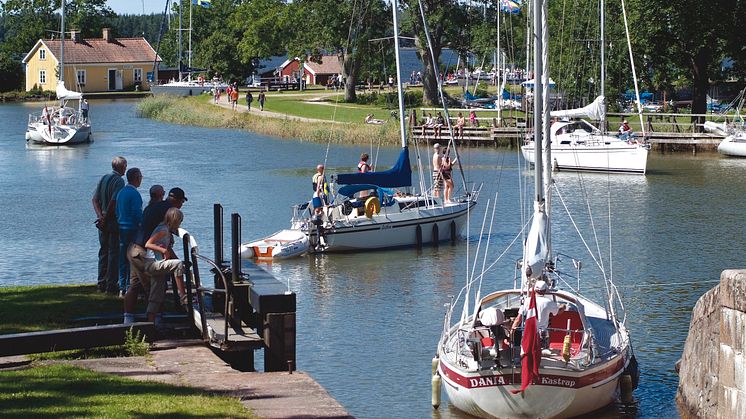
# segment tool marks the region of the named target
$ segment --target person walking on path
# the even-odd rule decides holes
[[[237,104],[239,96],[239,92],[237,88],[233,88],[231,91],[231,95],[230,97],[232,108],[235,112],[237,109]]]
[[[128,289],[130,282],[130,268],[127,256],[127,249],[134,240],[138,230],[142,221],[142,198],[137,189],[141,184],[143,176],[139,168],[130,168],[126,174],[128,184],[120,190],[117,196],[116,203],[116,211],[119,228],[119,288],[120,296],[124,296]]]
[[[258,102],[260,107],[260,111],[263,111],[264,109],[264,105],[266,100],[266,96],[264,92],[260,92],[258,98]]]
[[[99,238],[100,246],[98,254],[98,291],[107,292],[114,294],[118,292],[118,265],[119,243],[119,227],[116,218],[116,196],[124,186],[123,176],[127,167],[127,162],[124,157],[118,156],[111,161],[112,172],[102,177],[99,181],[92,197],[92,204],[97,218],[95,223],[99,231]]]
[[[251,112],[251,105],[253,101],[253,96],[251,92],[247,90],[246,96],[245,98],[247,106],[247,111]]]

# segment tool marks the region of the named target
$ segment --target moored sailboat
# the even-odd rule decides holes
[[[504,418],[510,417],[541,418],[569,417],[589,413],[612,403],[619,396],[622,377],[632,383],[624,389],[629,392],[634,387],[637,375],[630,335],[617,309],[621,304],[614,282],[607,275],[602,276],[607,294],[603,305],[581,294],[579,288],[573,290],[563,276],[558,257],[552,257],[551,222],[551,192],[554,186],[549,168],[553,150],[545,133],[548,126],[548,102],[546,69],[541,58],[541,44],[546,41],[545,24],[546,9],[539,0],[535,9],[542,18],[535,23],[537,80],[542,80],[535,93],[534,114],[536,144],[541,144],[542,152],[535,157],[535,192],[534,211],[522,258],[517,265],[512,287],[481,295],[484,273],[475,280],[467,279],[467,284],[446,313],[443,333],[437,345],[433,383],[434,406],[438,405],[441,380],[449,401],[455,407],[474,416]],[[460,304],[462,308],[460,315],[454,311]]]

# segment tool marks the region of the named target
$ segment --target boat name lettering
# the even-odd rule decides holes
[[[505,380],[503,376],[495,376],[493,377],[489,377],[471,378],[469,379],[471,388],[475,388],[486,387],[492,386],[505,385]]]
[[[555,378],[543,376],[540,379],[542,385],[551,385],[571,388],[575,388],[576,381],[560,378]]]

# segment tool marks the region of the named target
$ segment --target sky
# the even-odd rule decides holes
[[[108,0],[107,3],[110,8],[117,14],[142,14],[144,9],[145,14],[158,13],[162,13],[165,6],[165,0]]]

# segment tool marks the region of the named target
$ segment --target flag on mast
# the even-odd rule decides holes
[[[525,316],[526,317],[521,344],[521,386],[520,390],[511,390],[513,394],[523,393],[529,385],[533,383],[539,376],[539,364],[541,360],[541,347],[539,341],[537,326],[537,322],[538,314],[536,300],[535,291],[532,287],[530,291],[530,299],[529,308]]]
[[[211,3],[212,0],[192,0],[192,4],[198,6],[200,6],[204,8],[209,8],[212,6]]]

